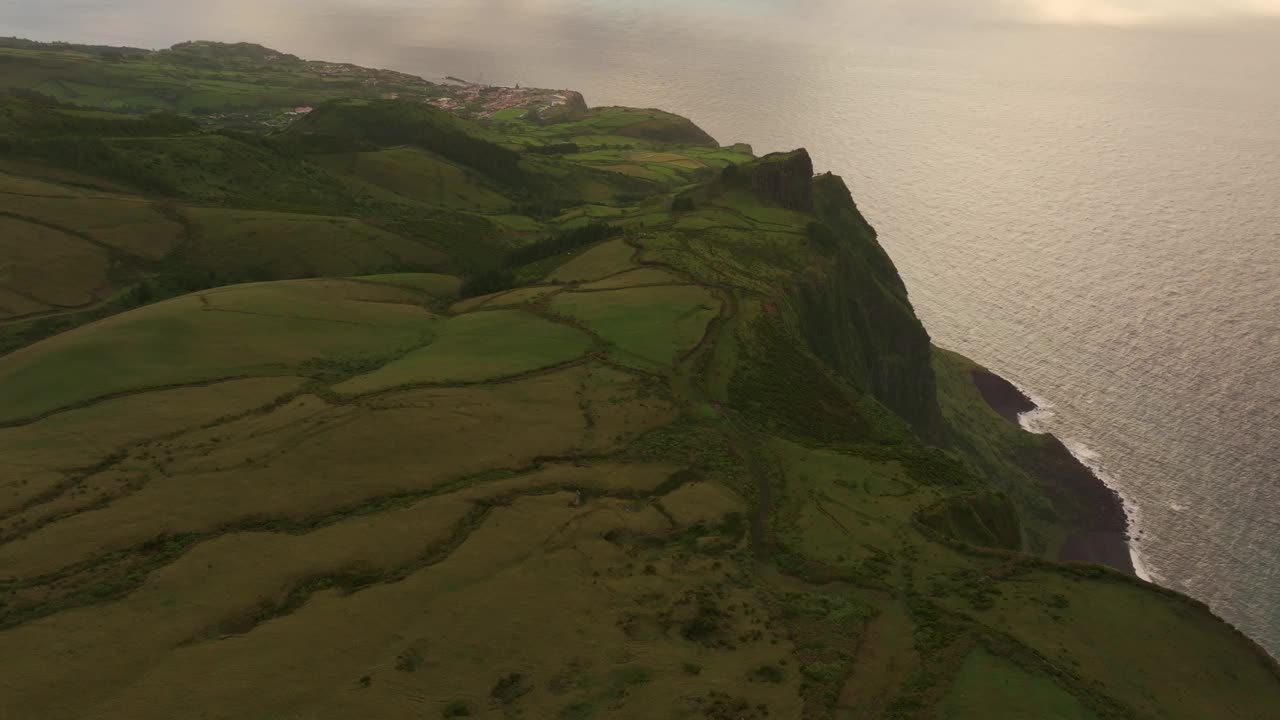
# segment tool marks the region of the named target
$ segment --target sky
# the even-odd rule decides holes
[[[1280,15],[1280,0],[1011,0],[1004,4],[1027,20],[1043,22],[1075,24],[1131,24],[1245,17],[1256,15]]]
[[[860,34],[879,35],[900,28],[951,28],[1008,23],[1053,26],[1206,26],[1216,23],[1252,27],[1265,34],[1280,33],[1280,0],[321,0],[204,0],[194,4],[167,0],[0,0],[0,34],[43,40],[89,42],[157,48],[190,39],[248,40],[307,54],[365,62],[382,62],[369,48],[383,46],[478,49],[570,44],[584,37],[646,27],[693,34],[730,25],[743,37],[771,43],[783,38],[816,46],[840,43]],[[652,32],[631,34],[652,38]]]

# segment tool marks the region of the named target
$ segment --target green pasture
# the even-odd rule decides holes
[[[99,243],[147,260],[156,260],[168,254],[182,239],[183,229],[179,223],[157,211],[151,203],[141,197],[94,195],[85,192],[75,195],[53,196],[45,195],[34,197],[29,195],[15,196],[0,194],[0,211],[13,212],[53,227],[60,227],[88,236]]]
[[[550,308],[553,312],[570,316],[583,323],[612,345],[612,351],[621,362],[648,369],[669,370],[682,355],[692,349],[704,336],[708,323],[719,313],[720,303],[710,292],[698,286],[670,286],[665,287],[632,288],[597,292],[580,292],[562,293],[553,297]]]
[[[312,161],[332,171],[352,176],[415,201],[431,205],[440,205],[456,209],[492,213],[503,212],[511,207],[511,201],[490,187],[488,182],[478,174],[421,149],[408,147],[380,151],[312,156]]]
[[[1280,684],[1265,658],[1241,635],[1184,598],[1162,595],[1133,581],[1108,577],[1104,571],[1080,573],[1040,570],[1019,574],[999,584],[989,607],[977,610],[953,596],[946,601],[974,615],[979,621],[1010,634],[1054,663],[1065,663],[1099,690],[1135,709],[1139,716],[1190,720],[1206,718],[1264,718],[1280,706]]]
[[[581,285],[581,290],[606,290],[646,285],[671,284],[678,284],[683,281],[676,276],[664,270],[656,268],[638,268],[594,282]]]
[[[1057,685],[1048,677],[1030,672],[1009,661],[991,654],[980,646],[966,657],[943,704],[943,720],[1097,720],[1097,716],[1082,705],[1080,701]]]
[[[493,297],[483,304],[486,309],[511,306],[534,302],[561,289],[556,286],[537,286],[533,287],[522,288],[506,292]]]
[[[911,522],[911,515],[932,496],[918,487],[897,462],[865,459],[846,452],[822,449],[809,449],[787,441],[773,440],[768,447],[781,466],[785,484],[776,502],[775,531],[788,547],[820,562],[873,575],[883,570],[880,552],[891,553],[898,543],[900,528]]]
[[[110,257],[102,249],[79,237],[33,222],[0,216],[0,290],[25,298],[27,303],[57,308],[82,306],[104,298],[110,291]]]
[[[422,384],[476,382],[515,375],[571,360],[585,353],[591,346],[590,338],[577,330],[519,310],[477,311],[438,321],[432,326],[433,337],[430,343],[404,355],[377,369],[335,386],[335,391],[345,395],[357,395],[398,387]]]
[[[102,320],[49,339],[0,358],[0,395],[6,400],[0,412],[0,423],[40,414],[110,395],[158,387],[241,376],[294,374],[307,369],[309,363],[358,364],[404,352],[425,342],[432,330],[431,316],[420,308],[399,304],[334,300],[331,291],[312,290],[304,285],[266,283],[231,287],[180,297]]]
[[[635,250],[622,239],[613,239],[597,245],[568,261],[547,276],[547,281],[563,283],[592,281],[637,267],[632,260]]]
[[[420,291],[428,295],[445,299],[456,297],[461,284],[460,278],[450,275],[435,273],[394,273],[386,274],[358,276],[352,279],[366,282],[389,285]]]
[[[257,273],[269,278],[357,275],[399,270],[409,267],[420,269],[440,266],[446,258],[435,248],[391,233],[351,218],[257,211],[204,208],[190,208],[183,211],[195,226],[195,239],[185,254],[189,262],[198,267],[222,273]]]

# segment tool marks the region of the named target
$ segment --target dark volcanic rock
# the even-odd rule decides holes
[[[830,238],[827,261],[814,264],[797,274],[791,290],[803,334],[811,350],[840,375],[908,421],[924,441],[938,442],[942,426],[932,365],[930,338],[911,305],[906,288],[893,263],[878,242],[875,232],[859,211],[844,181],[830,173],[811,179],[808,155],[802,150],[792,154],[798,157],[781,163],[773,178],[804,176],[819,223],[810,232]]]
[[[1095,563],[1109,566],[1129,574],[1135,574],[1128,545],[1128,519],[1121,497],[1103,482],[1092,470],[1079,461],[1061,441],[1052,436],[1045,436],[1046,444],[1028,457],[1027,462],[1044,485],[1055,509],[1073,530],[1060,548],[1057,559],[1062,561]]]
[[[788,209],[804,212],[813,210],[813,165],[807,150],[799,149],[788,153],[778,153],[767,155],[751,166],[750,175],[751,188],[760,197]]]
[[[1128,519],[1121,497],[1101,480],[1094,472],[1075,457],[1059,439],[1051,435],[1042,435],[1043,442],[1021,449],[1018,463],[1040,481],[1060,521],[1071,530],[1059,550],[1057,560],[1106,565],[1129,574],[1135,574],[1128,545]],[[1018,424],[1018,415],[1038,407],[1029,398],[1004,378],[985,370],[973,370],[973,381],[988,405],[1011,422]]]
[[[971,377],[983,397],[994,410],[1014,424],[1019,424],[1018,415],[1036,409],[1035,403],[1011,383],[1002,377],[985,370],[974,370]]]

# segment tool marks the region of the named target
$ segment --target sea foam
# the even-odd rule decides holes
[[[1063,443],[1075,458],[1106,486],[1120,497],[1126,518],[1129,554],[1136,575],[1144,581],[1160,584],[1159,575],[1153,572],[1141,553],[1140,544],[1147,539],[1139,506],[1126,495],[1105,468],[1101,455],[1081,442],[1070,439],[1062,439]],[[1026,431],[1035,434],[1050,434],[1048,423],[1055,415],[1052,403],[1016,383],[1011,383],[1036,405],[1034,409],[1018,414],[1019,425]]]

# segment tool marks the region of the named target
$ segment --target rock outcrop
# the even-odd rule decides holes
[[[818,219],[810,234],[823,240],[830,259],[799,274],[790,291],[801,322],[803,333],[812,351],[854,386],[865,391],[909,422],[926,443],[940,439],[941,420],[931,359],[930,337],[914,312],[905,287],[892,262],[876,239],[876,234],[858,210],[847,187],[839,177],[829,174],[807,181],[811,193],[802,193],[793,177],[811,167],[807,154],[799,151],[764,176],[769,190],[799,203],[809,196]]]
[[[807,151],[803,148],[791,152],[770,154],[751,164],[748,169],[751,189],[762,199],[792,210],[807,212],[813,210],[813,164]]]

